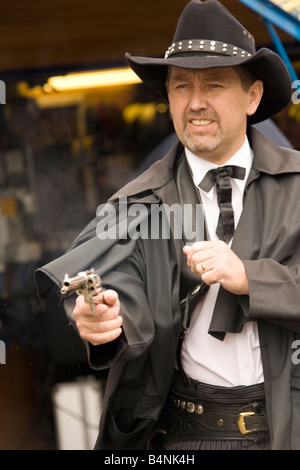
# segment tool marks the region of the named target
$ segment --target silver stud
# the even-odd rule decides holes
[[[201,415],[203,412],[203,406],[201,404],[197,404],[195,408],[195,410],[196,414]]]
[[[194,413],[195,409],[195,407],[194,403],[190,402],[187,402],[186,409],[189,413]]]
[[[210,46],[210,50],[213,50],[211,51],[215,50],[215,46],[211,45],[213,46]]]
[[[205,43],[204,39],[203,41],[202,39],[200,42],[200,45],[204,45]]]
[[[211,41],[210,45],[211,43],[211,46],[215,46],[216,44],[216,42],[215,41]]]

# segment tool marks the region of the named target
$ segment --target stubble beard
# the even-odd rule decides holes
[[[201,135],[195,136],[190,134],[186,128],[185,128],[183,132],[183,137],[185,142],[185,146],[193,153],[200,156],[205,153],[209,153],[215,150],[219,147],[223,140],[222,131],[219,129],[216,135],[208,138],[205,136],[199,136]]]

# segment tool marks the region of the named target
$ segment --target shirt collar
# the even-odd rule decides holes
[[[253,157],[253,153],[250,147],[249,142],[247,136],[246,137],[244,143],[237,153],[230,158],[224,165],[217,165],[213,163],[203,159],[197,156],[185,148],[186,157],[190,166],[192,172],[194,184],[198,187],[199,184],[202,180],[207,172],[211,169],[217,168],[221,166],[228,165],[237,165],[246,168],[246,172],[244,180],[240,180],[236,179],[234,180],[242,193],[244,190],[245,186],[252,164]],[[209,195],[213,193],[213,187],[210,192],[205,194]]]

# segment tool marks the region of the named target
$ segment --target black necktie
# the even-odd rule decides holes
[[[220,210],[219,218],[216,233],[220,239],[228,243],[234,235],[234,214],[231,201],[232,189],[230,178],[244,179],[246,170],[243,168],[236,166],[224,166],[216,169],[209,170],[199,185],[201,189],[207,192],[216,184],[217,194],[217,199]]]

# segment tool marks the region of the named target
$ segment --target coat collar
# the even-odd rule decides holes
[[[254,170],[272,175],[276,175],[288,173],[300,172],[300,153],[295,150],[287,149],[278,146],[254,127],[249,127],[248,133],[250,144],[254,154],[253,165]]]

